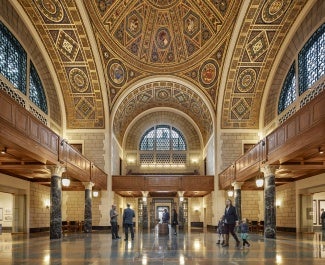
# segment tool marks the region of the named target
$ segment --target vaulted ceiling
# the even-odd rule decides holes
[[[52,65],[59,84],[59,92],[62,96],[66,115],[66,125],[68,129],[88,128],[97,129],[105,128],[106,115],[114,114],[113,130],[121,143],[129,123],[143,111],[156,107],[174,108],[182,111],[192,119],[200,129],[205,144],[212,133],[216,115],[220,116],[220,128],[231,128],[259,129],[260,109],[268,80],[278,52],[291,28],[308,1],[304,0],[251,0],[209,0],[205,1],[185,0],[126,0],[122,1],[112,0],[84,1],[68,0],[20,0],[11,2],[15,9],[37,33],[40,40],[39,47],[45,50]]]

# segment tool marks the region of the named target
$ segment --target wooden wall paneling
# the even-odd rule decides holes
[[[0,113],[0,117],[5,120],[12,125],[14,125],[14,117],[15,119],[14,110],[15,106],[13,105],[11,100],[4,96],[3,92],[1,92],[0,103],[1,109]]]

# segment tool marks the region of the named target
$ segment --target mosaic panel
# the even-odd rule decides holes
[[[217,94],[220,77],[220,68],[224,61],[225,45],[220,49],[223,44],[229,41],[236,17],[240,8],[241,1],[234,2],[230,1],[212,1],[212,6],[209,1],[147,1],[113,1],[105,3],[101,1],[94,2],[90,1],[84,3],[90,12],[99,47],[101,47],[103,64],[107,65],[106,55],[121,61],[127,70],[126,82],[121,86],[117,86],[111,82],[111,78],[107,75],[107,80],[111,85],[109,93],[110,107],[114,104],[116,96],[126,87],[139,80],[139,76],[151,76],[155,74],[170,74],[189,79],[201,88],[208,89],[204,92],[210,99],[212,104],[216,105]]]
[[[175,108],[189,115],[196,123],[200,129],[205,142],[208,140],[212,133],[213,123],[211,115],[206,105],[199,96],[193,91],[180,84],[172,82],[153,82],[139,87],[121,102],[114,117],[113,126],[113,131],[119,142],[122,142],[125,131],[132,120],[143,111],[159,106]]]
[[[29,17],[43,41],[48,54],[57,73],[57,76],[61,87],[67,115],[67,128],[104,128],[104,112],[102,94],[99,83],[99,78],[97,73],[95,60],[92,51],[82,19],[75,1],[43,0],[38,0],[30,1],[18,0],[21,6]],[[95,1],[102,5],[108,6],[108,1]]]
[[[260,1],[251,1],[239,34],[231,61],[232,65],[228,73],[223,102],[222,112],[222,120],[221,124],[222,128],[259,128],[259,119],[261,102],[265,85],[273,64],[276,54],[291,26],[294,22],[307,1],[273,0],[266,0],[261,6]]]

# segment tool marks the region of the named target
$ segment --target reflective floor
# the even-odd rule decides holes
[[[250,248],[240,249],[235,248],[235,242],[231,237],[229,249],[216,244],[216,233],[199,230],[193,230],[184,232],[180,231],[176,237],[174,234],[160,235],[154,230],[136,232],[134,241],[124,241],[124,237],[114,241],[108,232],[94,232],[90,234],[78,233],[72,233],[64,234],[62,239],[56,240],[49,240],[49,233],[23,235],[4,233],[0,236],[0,264],[112,264],[116,265],[123,264],[159,265],[164,264],[183,264],[187,265],[198,264],[202,265],[215,264],[236,264],[240,265],[247,264],[251,265],[272,264],[301,264],[306,265],[319,264],[325,264],[325,231],[298,235],[291,233],[277,233],[277,239],[264,239],[262,234],[249,234]]]

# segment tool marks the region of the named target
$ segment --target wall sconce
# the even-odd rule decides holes
[[[228,190],[227,193],[228,197],[233,197],[234,193],[234,191],[232,190]]]
[[[179,198],[180,202],[183,202],[184,201],[184,197],[182,196]]]
[[[94,189],[92,193],[93,197],[96,197],[96,199],[99,195],[99,191],[95,190]]]
[[[47,198],[44,202],[46,209],[49,209],[50,207],[50,200],[48,199]]]
[[[1,150],[1,154],[6,154],[7,152],[7,147],[5,147]]]
[[[280,201],[276,201],[276,208],[280,208],[281,204],[281,202]]]
[[[66,187],[70,186],[70,179],[67,177],[66,177],[62,178],[61,182],[62,180],[62,185]]]
[[[319,148],[319,154],[324,154],[324,150],[320,147]]]

